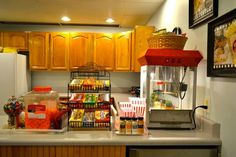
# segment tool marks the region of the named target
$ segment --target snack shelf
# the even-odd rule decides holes
[[[90,128],[81,127],[79,128],[75,128],[69,127],[69,129],[67,130],[72,131],[94,131],[92,130],[97,131],[105,131],[109,130],[110,126],[106,128],[105,127],[101,128],[94,128],[96,127]]]
[[[84,122],[73,121],[69,122],[70,129],[71,128],[77,129],[80,128],[99,128],[103,129],[101,128],[107,128],[107,130],[110,126],[110,122],[98,122],[100,123],[92,122]]]
[[[110,130],[110,114],[111,116],[110,109],[110,98],[111,92],[110,77],[110,73],[106,71],[102,68],[92,63],[88,63],[87,65],[80,67],[75,71],[72,71],[70,77],[71,75],[70,81],[68,84],[68,100],[66,103],[70,110],[69,115],[69,123],[68,121],[69,130]]]
[[[110,103],[108,102],[103,102],[91,103],[87,102],[89,103],[79,102],[68,102],[68,107],[72,108],[71,109],[75,108],[80,109],[92,109],[90,110],[94,109],[92,110],[97,109],[95,110],[100,109],[110,109]]]
[[[72,93],[110,93],[110,89],[109,88],[106,90],[76,90],[78,89],[74,90],[74,89],[69,91]]]

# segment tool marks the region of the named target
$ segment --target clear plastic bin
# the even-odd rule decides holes
[[[24,96],[25,108],[25,128],[28,129],[48,129],[52,128],[53,123],[54,119],[53,119],[58,113],[57,106],[59,103],[59,94],[55,91],[53,91],[51,87],[34,87],[33,90]]]

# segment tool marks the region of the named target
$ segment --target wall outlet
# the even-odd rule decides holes
[[[204,100],[204,105],[208,106],[208,109],[204,111],[208,114],[209,114],[211,110],[210,99],[210,97],[206,97]]]

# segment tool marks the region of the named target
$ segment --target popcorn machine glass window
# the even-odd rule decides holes
[[[196,105],[196,90],[197,66],[202,58],[201,54],[197,51],[174,50],[170,49],[148,49],[145,55],[139,59],[141,65],[141,82],[140,97],[146,98],[147,105],[146,116],[146,124],[148,128],[193,128],[191,113]]]

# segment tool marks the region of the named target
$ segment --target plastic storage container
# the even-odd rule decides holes
[[[53,118],[57,113],[57,106],[59,102],[59,96],[57,92],[53,91],[51,87],[34,87],[33,90],[24,96],[25,108],[25,128],[28,129],[50,129],[52,126]]]

